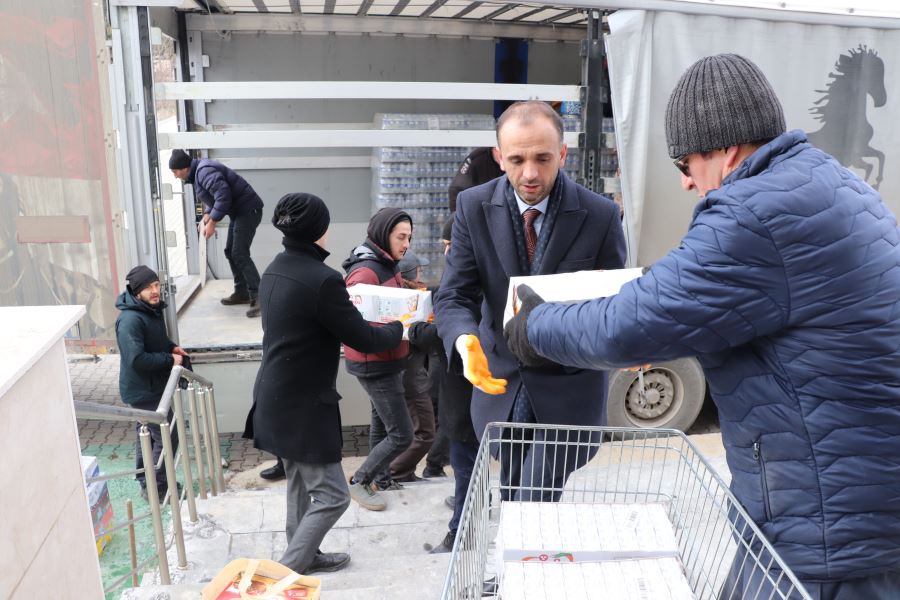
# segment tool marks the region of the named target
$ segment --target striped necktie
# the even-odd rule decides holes
[[[537,243],[537,233],[534,224],[536,218],[542,214],[538,209],[532,208],[528,208],[522,215],[524,224],[525,242],[528,259],[528,264],[531,265],[533,260]]]

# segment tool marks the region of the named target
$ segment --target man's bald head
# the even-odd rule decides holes
[[[521,122],[522,124],[527,125],[537,119],[543,118],[549,120],[558,132],[560,145],[563,141],[563,124],[559,114],[546,102],[535,100],[516,102],[509,106],[501,115],[497,121],[496,126],[496,132],[498,147],[500,144],[500,137],[501,131],[506,123],[513,119]]]

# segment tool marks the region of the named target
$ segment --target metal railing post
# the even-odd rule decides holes
[[[173,405],[177,426],[177,434],[179,441],[179,447],[182,459],[181,464],[185,481],[186,495],[190,521],[194,523],[198,522],[195,498],[194,499],[193,479],[190,461],[190,454],[188,449],[186,425],[183,403],[183,393],[180,388],[175,391],[173,398]]]
[[[169,423],[160,424],[163,449],[165,470],[168,484],[168,494],[171,511],[172,525],[178,560],[178,566],[186,569],[187,563],[181,517],[180,499],[171,441],[171,428]]]
[[[197,396],[195,384],[191,382],[188,393],[189,403],[191,432],[193,443],[195,459],[198,476],[200,498],[205,500],[207,498],[205,477],[205,470],[203,462],[203,453],[200,438],[200,427],[198,419]]]
[[[150,433],[147,425],[143,424],[139,433],[144,469],[146,488],[156,542],[159,565],[160,581],[161,585],[170,585],[171,581],[168,564],[159,500],[152,450]]]
[[[131,499],[126,499],[126,510],[128,522],[129,545],[130,549],[131,567],[132,587],[139,587],[139,580],[137,572],[138,565],[136,551],[136,542],[134,522],[133,503]]]
[[[216,478],[218,482],[220,491],[225,491],[225,483],[224,479],[219,438],[219,432],[217,422],[217,409],[215,399],[213,386],[207,387],[208,411],[213,417],[210,422],[214,441],[213,450],[214,448],[214,458]]]
[[[198,404],[200,407],[203,423],[203,433],[211,492],[213,496],[217,496],[219,492],[214,459],[213,442],[212,438],[210,421],[215,419],[215,415],[211,415],[209,411],[208,396],[208,388],[201,386],[198,396]],[[214,440],[217,446],[218,441]]]

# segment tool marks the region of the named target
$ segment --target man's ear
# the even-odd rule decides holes
[[[496,163],[500,166],[501,170],[505,172],[506,170],[502,161],[502,156],[499,147],[492,147],[492,156]]]
[[[741,146],[737,145],[733,146],[730,146],[725,149],[725,156],[724,167],[726,176],[735,170],[743,160],[741,157]]]

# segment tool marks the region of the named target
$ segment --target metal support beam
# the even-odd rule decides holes
[[[581,170],[582,184],[589,189],[599,193],[603,191],[603,184],[600,172],[601,161],[603,102],[608,96],[607,84],[608,78],[603,60],[605,52],[602,36],[602,17],[600,12],[592,10],[588,15],[587,38],[583,41],[581,50],[582,64],[582,81],[584,86],[581,99],[583,131],[580,135],[580,144],[582,148],[582,163]]]
[[[144,6],[136,9],[138,35],[136,40],[139,44],[141,85],[143,97],[142,106],[147,154],[147,173],[149,180],[149,199],[153,212],[157,258],[158,274],[163,285],[162,296],[166,302],[165,317],[167,332],[172,342],[179,343],[176,308],[174,279],[169,276],[167,249],[165,237],[165,222],[163,201],[160,188],[161,184],[159,158],[159,149],[157,145],[157,129],[153,88],[152,46],[150,36],[149,10]]]
[[[579,86],[563,85],[508,84],[484,83],[429,82],[351,81],[233,81],[229,82],[162,82],[156,85],[157,97],[163,100],[247,100],[270,99],[357,99],[460,100],[565,100],[576,101],[580,99]]]
[[[394,147],[398,146],[415,147],[442,146],[449,147],[468,147],[493,146],[496,141],[495,132],[490,130],[310,130],[300,133],[295,130],[275,131],[227,131],[159,133],[159,144],[164,148],[205,149],[272,148],[321,148]],[[569,147],[579,147],[579,133],[565,132],[564,139]]]
[[[321,15],[306,14],[302,16],[287,14],[210,15],[197,13],[187,15],[187,25],[189,32],[220,32],[224,31],[254,33],[324,33],[416,35],[432,35],[442,37],[514,38],[545,41],[580,42],[584,36],[584,25],[561,25],[547,26],[550,21],[532,24],[497,22],[482,22],[472,19],[436,18],[407,18],[327,14]],[[423,15],[431,14],[444,4],[438,0],[426,9]],[[484,2],[478,2],[469,6],[473,9]],[[582,12],[582,8],[567,14]]]

